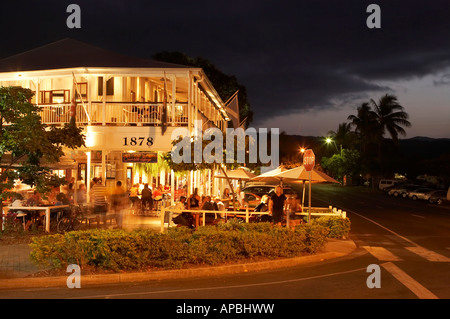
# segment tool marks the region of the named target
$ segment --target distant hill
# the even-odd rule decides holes
[[[407,154],[413,155],[425,159],[434,159],[439,157],[445,154],[450,154],[450,138],[433,138],[418,136],[413,138],[399,140],[399,147],[402,152],[406,155]]]
[[[391,159],[391,163],[397,172],[406,173],[409,177],[413,177],[424,174],[440,176],[444,177],[450,180],[450,138],[433,138],[419,136],[407,139],[400,139],[398,142],[398,153]],[[312,148],[316,156],[316,163],[320,163],[320,159],[324,156],[328,157],[338,152],[340,146],[333,144],[326,144],[322,137],[280,134],[280,160],[290,162],[301,161],[300,147]]]

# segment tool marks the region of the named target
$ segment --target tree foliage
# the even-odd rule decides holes
[[[398,139],[400,135],[406,135],[405,128],[410,127],[409,116],[404,110],[404,108],[398,101],[397,96],[390,94],[386,94],[377,101],[372,99],[357,108],[357,114],[348,116],[350,123],[354,128],[357,143],[361,152],[362,161],[362,165],[367,171],[362,173],[382,174],[387,172],[388,166],[385,160],[392,157],[393,148],[397,145]],[[386,136],[388,132],[389,137]]]
[[[71,124],[67,124],[63,127],[50,127],[42,123],[39,114],[39,108],[29,102],[33,95],[31,90],[20,87],[0,87],[0,162],[1,166],[0,179],[0,201],[12,195],[9,190],[13,188],[15,180],[20,180],[24,183],[36,188],[39,192],[44,194],[49,191],[52,187],[61,185],[65,181],[50,173],[49,165],[58,162],[60,157],[64,155],[63,148],[67,147],[73,149],[84,146],[84,138],[80,129]]]
[[[240,118],[242,122],[245,118],[245,128],[253,119],[253,115],[247,95],[246,87],[238,82],[236,76],[231,76],[226,74],[221,71],[212,63],[208,60],[202,57],[192,58],[181,52],[169,52],[163,51],[152,56],[155,60],[202,68],[208,78],[211,82],[223,101],[225,102],[239,89],[238,97]]]
[[[321,162],[321,167],[329,174],[337,179],[338,181],[343,182],[344,176],[351,176],[357,174],[360,170],[361,165],[360,160],[360,154],[357,150],[343,149],[341,154],[335,154],[330,158],[322,157]]]

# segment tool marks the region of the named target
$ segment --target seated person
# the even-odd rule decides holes
[[[219,196],[216,196],[215,199],[215,204],[214,206],[215,210],[222,211],[220,212],[226,211],[225,205],[224,204],[221,200]],[[225,213],[221,213],[219,214],[221,218],[225,217]]]
[[[185,196],[181,196],[179,201],[175,203],[175,209],[180,210],[186,209],[187,204],[186,202],[186,198]]]
[[[269,209],[268,204],[270,199],[269,195],[263,195],[262,199],[261,197],[261,202],[255,207],[254,212],[267,212]],[[273,217],[265,214],[260,214],[256,219],[257,222],[271,222]]]
[[[194,228],[194,219],[193,215],[189,212],[183,212],[177,216],[173,218],[172,219],[173,222],[179,226],[186,226],[190,228]],[[176,202],[175,207],[175,209],[179,210],[186,209],[186,197],[181,195],[180,200],[181,201]]]
[[[255,207],[254,211],[257,212],[264,212],[268,211],[268,206],[269,196],[267,195],[263,195],[262,199],[261,197],[261,202]]]
[[[32,195],[28,198],[25,205],[28,206],[38,206],[40,203],[40,196],[38,192],[36,191],[34,191]]]
[[[162,193],[161,189],[162,187],[161,184],[158,188],[154,187],[157,185],[153,184],[153,188],[154,190],[152,196],[153,194],[153,199],[157,200],[161,200],[162,198],[163,191]]]
[[[211,199],[211,196],[207,195],[205,198],[201,208],[201,210],[206,210],[210,211],[215,210],[214,208],[214,204]],[[209,222],[215,219],[216,218],[216,214],[206,213],[205,216],[206,222]]]

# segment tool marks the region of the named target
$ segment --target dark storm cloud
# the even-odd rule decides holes
[[[377,83],[381,80],[409,79],[441,71],[450,66],[450,4],[449,0],[419,1],[353,0],[337,1],[114,1],[43,1],[13,3],[2,10],[2,24],[13,26],[4,36],[1,54],[6,55],[65,37],[71,37],[123,53],[145,57],[161,51],[180,51],[192,56],[201,56],[208,59],[224,72],[237,77],[239,82],[247,87],[248,95],[256,120],[276,114],[313,108],[321,109],[335,107],[335,99],[351,102],[351,96],[360,97],[369,92],[386,93],[390,89]],[[74,2],[80,5],[82,12],[82,29],[70,31],[65,25],[67,5]],[[367,29],[367,7],[371,2],[381,6],[381,29]]]

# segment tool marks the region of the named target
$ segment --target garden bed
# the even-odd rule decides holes
[[[267,223],[247,223],[231,222],[214,226],[199,227],[196,231],[183,227],[170,228],[166,233],[159,233],[149,230],[126,231],[122,230],[103,230],[97,229],[34,237],[30,245],[32,249],[31,258],[38,265],[47,267],[55,271],[64,270],[70,264],[77,264],[84,270],[107,272],[136,271],[146,271],[154,269],[175,269],[200,266],[275,259],[278,258],[295,257],[307,254],[313,254],[323,247],[329,238],[346,238],[350,229],[350,220],[338,217],[321,217],[313,220],[311,224],[301,224],[292,229],[275,227]]]

